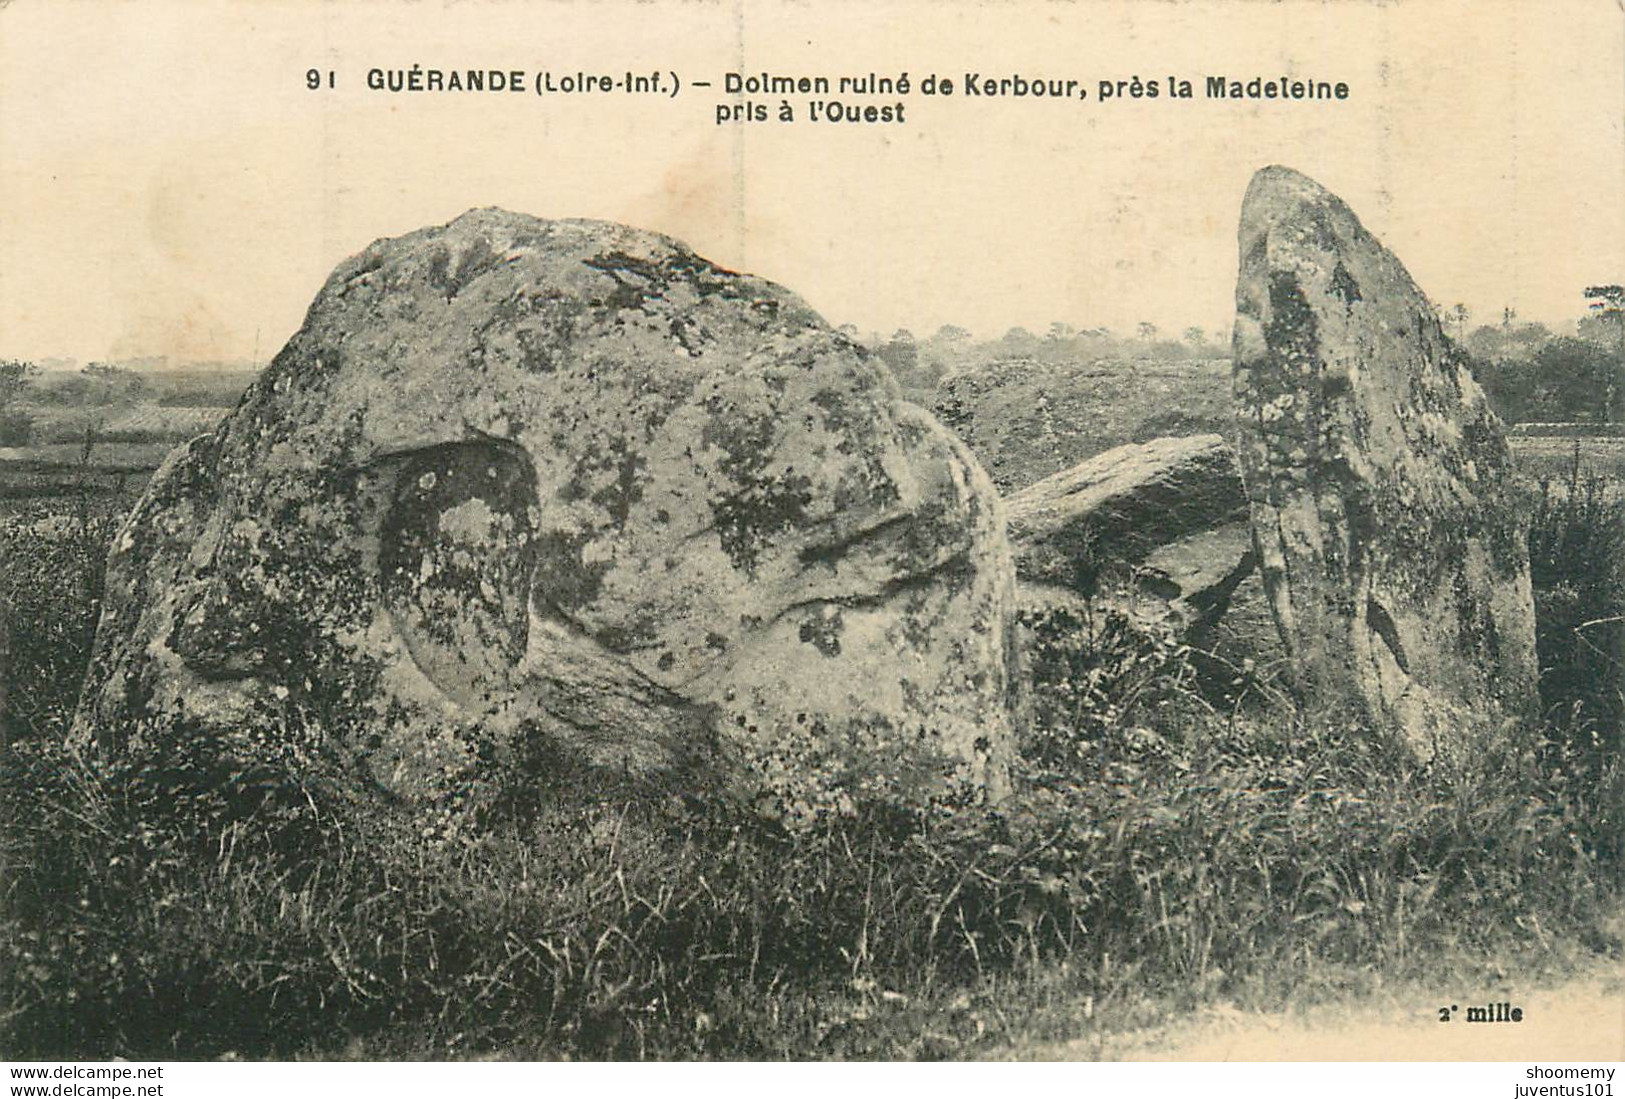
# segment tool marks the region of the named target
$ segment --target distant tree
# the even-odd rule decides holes
[[[1035,338],[1031,332],[1022,326],[1014,326],[1007,330],[1001,341],[1007,344],[1027,344],[1033,342]]]
[[[943,324],[931,338],[932,342],[951,346],[965,343],[971,339],[972,333],[968,330],[960,326],[952,324]]]
[[[1579,337],[1612,349],[1617,346],[1619,339],[1618,331],[1609,318],[1598,312],[1578,317],[1576,329]]]
[[[1598,421],[1607,416],[1606,396],[1609,373],[1618,370],[1613,350],[1596,343],[1571,337],[1550,338],[1531,355],[1472,360],[1473,369],[1499,415],[1509,422],[1550,421]]]
[[[0,409],[5,409],[26,390],[30,378],[37,370],[32,363],[16,360],[0,361]]]
[[[1184,340],[1193,347],[1200,348],[1205,347],[1207,342],[1207,332],[1200,326],[1190,326],[1185,329]]]
[[[917,381],[916,374],[919,363],[919,349],[912,334],[907,329],[899,329],[891,338],[876,348],[875,353],[891,370],[901,383],[909,386]]]
[[[1517,323],[1515,309],[1503,308],[1500,325],[1482,324],[1472,329],[1461,341],[1461,345],[1477,363],[1474,368],[1475,375],[1483,368],[1505,380],[1521,372],[1510,368],[1510,363],[1521,363],[1526,366],[1533,361],[1535,355],[1553,339],[1553,333],[1539,322],[1527,324]],[[1502,411],[1503,418],[1514,419],[1506,411]]]
[[[1056,321],[1051,323],[1046,333],[1046,338],[1053,342],[1062,342],[1074,339],[1078,332],[1073,325],[1065,322]]]
[[[1613,409],[1613,379],[1618,369],[1617,362],[1609,350],[1576,338],[1559,337],[1549,341],[1534,354],[1532,365],[1534,395],[1537,401],[1538,420],[1607,421]]]
[[[1476,358],[1487,360],[1492,359],[1499,349],[1502,338],[1501,329],[1489,325],[1480,325],[1472,330],[1463,342],[1469,353]]]
[[[1553,333],[1541,322],[1531,322],[1526,324],[1515,324],[1510,328],[1503,331],[1503,353],[1515,357],[1531,359],[1554,338]]]
[[[1146,342],[1150,342],[1156,339],[1159,330],[1155,324],[1147,321],[1141,321],[1137,326],[1136,331],[1139,339]]]
[[[1621,399],[1625,394],[1625,384],[1620,375],[1625,369],[1625,287],[1618,284],[1588,286],[1583,293],[1588,300],[1588,309],[1603,322],[1604,326],[1613,328],[1616,332],[1620,359],[1618,369],[1609,371],[1606,387],[1605,417],[1609,420],[1625,417],[1625,408],[1621,408]]]
[[[1446,323],[1454,328],[1457,341],[1463,341],[1466,337],[1468,325],[1471,317],[1471,311],[1465,304],[1458,302],[1447,311],[1444,317]]]
[[[85,366],[80,373],[83,384],[82,397],[83,403],[93,405],[104,405],[137,401],[146,394],[147,380],[134,370],[110,364],[93,362]]]
[[[32,439],[32,417],[26,412],[12,406],[26,391],[31,377],[36,369],[32,363],[16,360],[0,361],[0,445],[7,446],[25,445]]]
[[[1620,319],[1620,323],[1625,324],[1625,286],[1612,284],[1608,285],[1591,286],[1585,289],[1584,295],[1588,300],[1588,308],[1607,317]]]

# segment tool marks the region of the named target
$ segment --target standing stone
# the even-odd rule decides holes
[[[322,768],[329,781],[421,804],[456,805],[562,755],[636,776],[721,771],[793,814],[815,814],[871,795],[908,802],[998,796],[1009,765],[1013,571],[992,485],[962,443],[900,395],[882,367],[782,287],[718,268],[671,239],[607,223],[536,219],[489,209],[371,247],[336,269],[292,339],[219,428],[175,452],[152,482],[114,547],[101,626],[76,728],[108,749],[162,756],[182,729],[212,740],[226,756],[281,769]]]
[[[1243,467],[1269,600],[1307,701],[1353,705],[1424,753],[1455,737],[1485,710],[1524,714],[1536,699],[1534,625],[1525,533],[1508,446],[1482,392],[1409,274],[1338,198],[1295,171],[1271,166],[1254,176],[1242,209],[1233,368]]]

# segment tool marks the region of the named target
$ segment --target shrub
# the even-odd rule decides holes
[[[1541,753],[1541,765],[1580,810],[1593,843],[1617,862],[1625,842],[1625,784],[1622,780],[1621,753],[1625,719],[1625,493],[1617,483],[1582,471],[1577,462],[1564,486],[1542,480],[1529,535],[1531,576],[1535,599],[1541,698],[1548,732]]]
[[[1063,769],[1085,767],[1100,754],[1115,751],[1133,753],[1136,745],[1152,751],[1162,740],[1143,731],[1153,712],[1190,699],[1188,654],[1170,630],[1141,622],[1103,601],[1079,600],[1074,603],[1048,603],[1024,607],[1020,618],[1027,664],[1021,671],[1031,690],[1031,710],[1021,750],[1025,758],[1039,766]]]
[[[25,411],[13,409],[0,410],[0,446],[9,447],[26,447],[32,443],[34,436],[34,428],[33,417]]]
[[[11,736],[28,738],[59,734],[73,711],[89,659],[101,603],[106,557],[119,517],[106,511],[92,512],[88,494],[81,491],[74,514],[62,515],[38,508],[0,518],[0,607],[9,607],[10,652],[4,668],[6,713],[0,715]]]
[[[1555,488],[1550,481],[1542,481],[1529,535],[1531,579],[1535,593],[1542,701],[1564,752],[1590,773],[1619,759],[1625,715],[1625,493],[1599,476],[1583,474],[1576,466],[1567,485]]]

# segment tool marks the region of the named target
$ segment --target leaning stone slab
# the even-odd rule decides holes
[[[671,239],[604,222],[552,221],[486,210],[370,247],[335,270],[294,336],[226,421],[170,457],[125,526],[110,560],[106,604],[75,729],[113,751],[160,754],[183,727],[249,762],[318,767],[352,792],[443,806],[478,800],[502,776],[525,778],[561,755],[636,776],[718,772],[794,813],[817,813],[869,795],[912,801],[998,796],[1009,764],[1013,571],[991,483],[963,445],[923,411],[903,402],[887,372],[784,288],[719,268]]]
[[[1253,177],[1241,214],[1234,377],[1242,463],[1268,596],[1303,692],[1312,701],[1353,705],[1424,752],[1449,740],[1484,712],[1523,713],[1535,699],[1536,667],[1525,527],[1502,429],[1458,352],[1405,269],[1338,198],[1296,171],[1271,166]]]
[[[1254,568],[1248,504],[1233,452],[1219,435],[1199,435],[1118,446],[1011,495],[1006,501],[1007,527],[1016,556],[1017,575],[1024,584],[1063,588],[1086,598],[1098,594],[1107,576],[1136,595],[1132,612],[1184,630],[1211,624],[1223,610],[1232,591]]]

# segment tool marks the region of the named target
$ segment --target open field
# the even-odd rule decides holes
[[[155,470],[175,444],[170,441],[137,443],[97,442],[86,457],[82,444],[62,443],[22,448],[0,448],[0,467],[16,471],[50,472],[76,469],[83,465],[93,470],[134,472]]]
[[[1583,437],[1536,436],[1513,435],[1508,439],[1521,472],[1532,479],[1548,478],[1554,481],[1566,481],[1572,476],[1577,464],[1581,474],[1593,473],[1616,481],[1625,482],[1625,438],[1596,436]]]
[[[100,442],[178,442],[209,431],[230,411],[220,407],[174,407],[148,403],[127,407],[83,408],[41,408],[32,411],[33,445],[55,445],[82,446],[87,434]]]
[[[4,513],[6,501],[66,501],[81,495],[121,498],[129,506],[175,444],[168,442],[147,443],[98,443],[86,454],[82,444],[61,443],[21,448],[0,448],[0,513]]]
[[[106,394],[96,403],[67,403],[62,391],[85,383],[78,374],[46,375],[17,409],[26,420],[28,435],[25,445],[0,446],[0,511],[7,501],[39,500],[85,496],[118,497],[131,502],[166,456],[178,444],[214,429],[253,375],[240,372],[170,372],[140,378],[140,394]]]
[[[149,405],[136,408],[110,419],[103,430],[103,437],[113,440],[127,439],[131,441],[150,440],[182,440],[211,431],[227,413],[229,409],[204,407],[173,407],[157,405]]]

